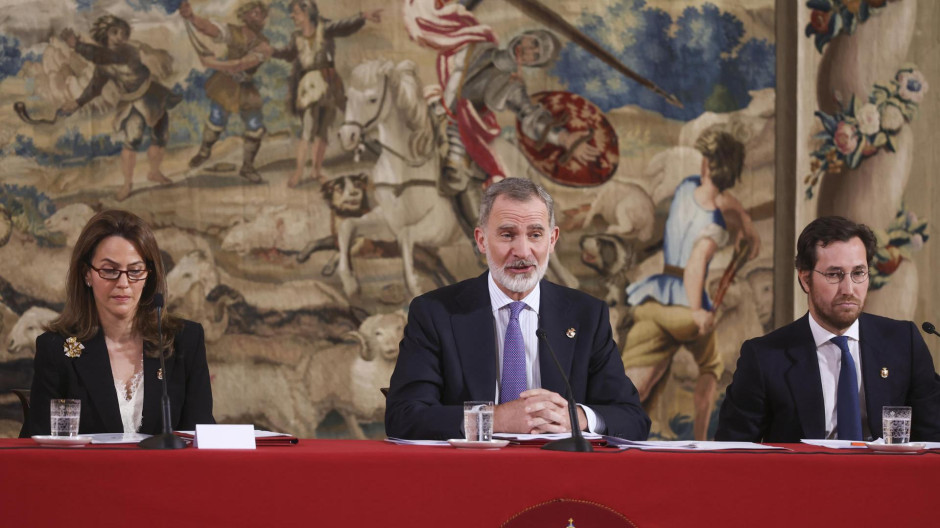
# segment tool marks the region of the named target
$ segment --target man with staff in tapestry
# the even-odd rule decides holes
[[[168,110],[178,104],[181,98],[152,78],[152,72],[141,60],[141,48],[151,49],[142,43],[130,44],[128,40],[132,29],[126,20],[110,15],[104,15],[97,19],[91,29],[92,43],[84,42],[70,29],[62,30],[61,39],[78,54],[95,65],[93,76],[79,97],[62,105],[56,115],[68,116],[102,94],[104,88],[110,81],[120,93],[113,126],[124,135],[121,161],[124,185],[116,194],[116,199],[122,201],[130,195],[133,184],[133,174],[136,162],[136,150],[143,142],[145,130],[149,127],[151,139],[147,152],[150,168],[147,179],[160,184],[167,184],[172,182],[159,170],[169,136],[169,123]]]
[[[263,180],[253,165],[266,131],[263,123],[261,94],[252,79],[259,66],[272,53],[267,38],[262,34],[268,14],[268,8],[263,2],[252,0],[244,3],[237,9],[237,16],[243,25],[217,23],[196,15],[188,1],[184,0],[179,6],[179,13],[185,19],[190,37],[203,63],[210,67],[218,67],[206,83],[206,92],[211,102],[210,112],[206,122],[199,152],[188,162],[191,168],[199,167],[210,158],[212,148],[220,138],[227,125],[230,114],[238,112],[245,127],[243,134],[243,160],[239,175],[253,183],[259,183]],[[210,52],[194,35],[191,28],[227,46],[224,57],[220,62],[214,62]]]
[[[323,184],[322,165],[327,144],[327,134],[336,117],[337,110],[345,111],[345,98],[343,84],[335,68],[335,38],[349,36],[360,30],[367,21],[380,22],[382,9],[366,11],[354,16],[336,21],[321,18],[317,4],[314,0],[293,0],[289,6],[290,15],[297,29],[291,36],[288,46],[283,49],[274,50],[273,57],[292,62],[289,105],[291,112],[302,119],[301,138],[297,148],[296,169],[287,183],[288,187],[296,187],[302,181],[308,153],[312,154],[313,178]]]

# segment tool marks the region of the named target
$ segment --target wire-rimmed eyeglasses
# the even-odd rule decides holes
[[[838,270],[823,272],[816,270],[812,270],[817,273],[818,273],[824,277],[827,283],[833,284],[837,284],[841,283],[846,275],[850,275],[852,282],[859,284],[866,281],[869,273],[867,269],[856,269],[847,274],[843,270]]]

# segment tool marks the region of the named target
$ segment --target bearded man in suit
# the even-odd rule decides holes
[[[564,381],[546,345],[550,344],[570,381],[581,429],[632,439],[646,439],[651,422],[639,403],[637,390],[626,376],[618,350],[612,338],[607,305],[584,293],[542,280],[559,235],[552,199],[544,189],[526,179],[510,178],[491,185],[483,196],[475,238],[479,251],[486,255],[489,271],[481,276],[439,289],[416,298],[411,305],[396,367],[392,375],[386,408],[386,433],[392,437],[422,439],[462,438],[463,401],[495,400],[494,432],[529,433],[557,433],[571,431]],[[545,330],[545,340],[538,340],[536,330]]]
[[[869,285],[869,270],[877,243],[871,229],[841,217],[821,217],[810,223],[802,232],[797,243],[796,267],[800,286],[808,295],[808,314],[778,330],[743,343],[735,374],[720,411],[716,440],[791,443],[806,439],[868,440],[882,436],[882,406],[911,406],[913,411],[911,440],[940,440],[940,381],[927,346],[913,323],[862,313]]]

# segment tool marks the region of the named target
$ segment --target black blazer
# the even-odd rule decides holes
[[[486,273],[480,276],[420,296],[412,302],[396,366],[391,379],[385,417],[386,433],[394,437],[422,439],[460,438],[464,401],[493,399],[496,392],[498,351]],[[607,434],[644,441],[648,435],[651,422],[640,404],[637,391],[625,374],[619,351],[613,341],[606,304],[580,291],[562,287],[543,280],[541,284],[540,313],[542,327],[570,381],[576,402],[590,406],[606,422]],[[566,393],[563,380],[544,343],[539,344],[539,362],[542,387],[562,395]],[[575,338],[565,336],[568,328],[575,328]]]
[[[99,332],[93,339],[83,343],[85,347],[80,357],[70,358],[64,354],[65,336],[47,332],[37,337],[29,418],[21,432],[20,437],[50,434],[49,401],[56,398],[81,399],[80,433],[122,433],[123,426],[103,332]],[[174,339],[174,352],[166,361],[168,389],[171,405],[172,426],[174,430],[193,430],[196,424],[215,423],[212,414],[212,397],[202,325],[191,321],[184,321],[184,325]],[[144,356],[142,423],[140,433],[157,434],[162,432],[161,406],[162,385],[156,374],[160,366],[160,359]]]
[[[807,315],[765,336],[747,341],[743,344],[732,383],[728,388],[720,412],[716,440],[791,443],[799,442],[803,438],[817,439],[825,437],[825,421],[822,388],[815,344]],[[874,437],[882,436],[882,405],[907,405],[913,408],[911,439],[923,441],[940,441],[940,380],[925,342],[913,323],[862,313],[859,319],[859,335],[861,366],[869,428]]]

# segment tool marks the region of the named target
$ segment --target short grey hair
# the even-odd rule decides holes
[[[534,198],[541,200],[547,208],[549,219],[549,229],[554,229],[555,225],[554,202],[549,193],[541,186],[525,178],[507,178],[488,187],[482,198],[479,214],[479,227],[485,228],[494,203],[499,196],[505,196],[509,199],[516,202],[525,202]]]

